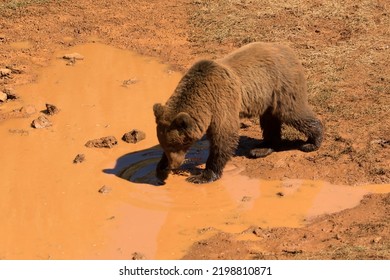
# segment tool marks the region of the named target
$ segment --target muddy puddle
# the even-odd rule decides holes
[[[223,178],[210,184],[197,186],[185,182],[186,174],[170,176],[164,186],[157,185],[154,170],[162,152],[157,145],[152,107],[155,102],[163,102],[170,96],[181,76],[156,60],[98,43],[91,43],[56,53],[49,67],[40,70],[38,82],[16,88],[21,98],[1,105],[2,112],[17,110],[21,107],[32,106],[37,110],[28,117],[15,118],[0,122],[1,181],[0,212],[0,259],[130,259],[135,251],[149,259],[180,259],[192,243],[205,238],[219,230],[230,232],[241,232],[251,226],[274,227],[280,226],[299,227],[312,217],[322,214],[334,212],[355,206],[366,192],[387,192],[390,185],[356,187],[331,185],[325,182],[300,180],[270,181],[248,178],[240,174],[241,168],[230,163],[226,168]],[[207,154],[208,141],[201,141],[190,150],[185,168],[192,169],[202,168]],[[31,122],[42,114],[46,103],[55,104],[60,110],[58,114],[47,117],[53,125],[42,129],[31,128]],[[86,148],[85,143],[89,140],[106,136],[115,136],[119,143],[111,149]],[[133,129],[138,129],[146,132],[146,139],[136,144],[130,144],[120,140],[123,134]],[[64,54],[80,53],[83,57],[70,62],[61,58]],[[85,154],[85,161],[74,165],[73,160],[77,154]],[[104,186],[105,192],[99,192]]]

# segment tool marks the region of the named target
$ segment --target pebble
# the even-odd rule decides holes
[[[52,124],[48,118],[43,115],[42,115],[37,118],[38,119],[33,120],[32,124],[32,128],[33,127],[37,129],[44,128],[52,126]]]
[[[253,228],[253,229],[252,233],[258,237],[263,237],[264,234],[262,228],[258,227],[257,227]]]
[[[9,69],[5,68],[1,68],[0,71],[0,77],[4,77],[8,76],[13,72]]]
[[[101,187],[98,191],[99,193],[106,194],[111,192],[112,190],[112,188],[105,185]]]
[[[65,54],[63,57],[63,59],[72,60],[83,60],[84,58],[84,56],[78,53],[72,53],[70,54]]]
[[[4,92],[7,96],[8,101],[9,100],[13,100],[18,99],[18,97],[16,93],[13,93],[15,92],[11,89],[4,89],[3,93]]]
[[[59,111],[59,109],[54,105],[50,104],[46,104],[46,109],[45,113],[49,115],[53,115],[58,113]]]
[[[132,255],[131,259],[134,260],[144,260],[146,259],[144,255],[142,253],[138,252],[134,252]]]
[[[85,145],[86,147],[93,148],[114,148],[112,147],[118,144],[117,139],[113,136],[106,136],[108,137],[97,138],[99,139],[89,140]]]
[[[374,240],[373,238],[371,242],[374,243],[379,243],[382,239],[382,237],[375,237]]]
[[[1,102],[5,102],[8,98],[8,95],[5,93],[1,91],[0,92],[0,100]]]
[[[133,84],[138,83],[138,79],[134,78],[132,78],[130,79],[124,80],[122,84],[122,86],[126,87]]]
[[[5,67],[11,71],[11,73],[16,74],[20,74],[24,73],[24,70],[21,69],[11,65],[9,65]]]
[[[81,162],[85,161],[85,155],[83,154],[77,154],[74,160],[73,159],[73,163],[77,164],[78,163],[83,163]]]
[[[128,143],[136,143],[145,139],[146,137],[146,136],[145,132],[135,129],[134,129],[129,132],[124,134],[122,138],[122,140]]]

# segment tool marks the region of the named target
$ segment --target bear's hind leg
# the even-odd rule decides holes
[[[300,118],[294,120],[290,120],[287,124],[292,126],[307,136],[307,141],[298,148],[304,152],[311,152],[319,149],[323,139],[323,125],[320,120],[315,117],[314,115],[310,114],[310,115]]]
[[[259,147],[252,149],[249,153],[250,157],[254,158],[258,158],[267,156],[276,150],[276,147],[280,145],[281,139],[281,123],[280,119],[272,114],[272,110],[270,107],[260,118],[260,124],[263,134],[263,140]]]

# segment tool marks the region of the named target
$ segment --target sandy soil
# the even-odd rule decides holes
[[[390,58],[390,8],[387,1],[325,1],[226,1],[172,1],[165,3],[158,1],[14,1],[0,2],[0,89],[7,98],[0,106],[2,207],[0,222],[6,230],[1,232],[0,259],[131,258],[135,252],[148,258],[168,259],[231,258],[389,259],[389,195],[367,193],[388,193],[390,189],[390,79],[388,62]],[[151,106],[156,102],[163,102],[171,94],[183,71],[199,58],[215,58],[251,41],[278,41],[287,43],[297,51],[307,71],[311,104],[326,126],[325,141],[320,151],[308,154],[293,150],[275,153],[264,159],[247,159],[242,152],[261,138],[257,120],[245,120],[239,152],[230,163],[223,181],[209,186],[196,187],[186,184],[182,176],[173,176],[166,187],[160,188],[128,181],[113,176],[141,151],[146,155],[157,143]],[[29,125],[44,112],[46,103],[55,104],[61,111],[48,117],[53,125],[42,129],[34,129]],[[111,149],[92,149],[84,146],[86,141],[105,136],[115,136],[119,143]],[[123,134],[133,129],[146,131],[146,139],[136,144],[128,144],[120,140]],[[62,55],[76,52],[82,54],[84,59],[63,60]],[[295,139],[302,136],[287,127],[284,132],[285,139]],[[75,165],[73,159],[80,153],[85,154],[86,161]]]

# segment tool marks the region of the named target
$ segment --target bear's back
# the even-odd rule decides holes
[[[269,105],[279,101],[281,99],[287,100],[286,96],[282,97],[283,92],[289,95],[287,98],[294,98],[290,95],[297,95],[298,98],[306,96],[306,87],[305,78],[302,65],[289,46],[273,43],[254,42],[244,46],[221,59],[216,61],[234,72],[241,82],[242,106],[241,111],[246,115],[250,116],[262,114]]]
[[[218,60],[221,63],[229,66],[233,69],[238,70],[244,66],[250,65],[270,68],[275,66],[275,64],[280,64],[295,65],[300,64],[292,49],[285,45],[274,43],[255,42],[244,46],[234,51],[223,58]]]

